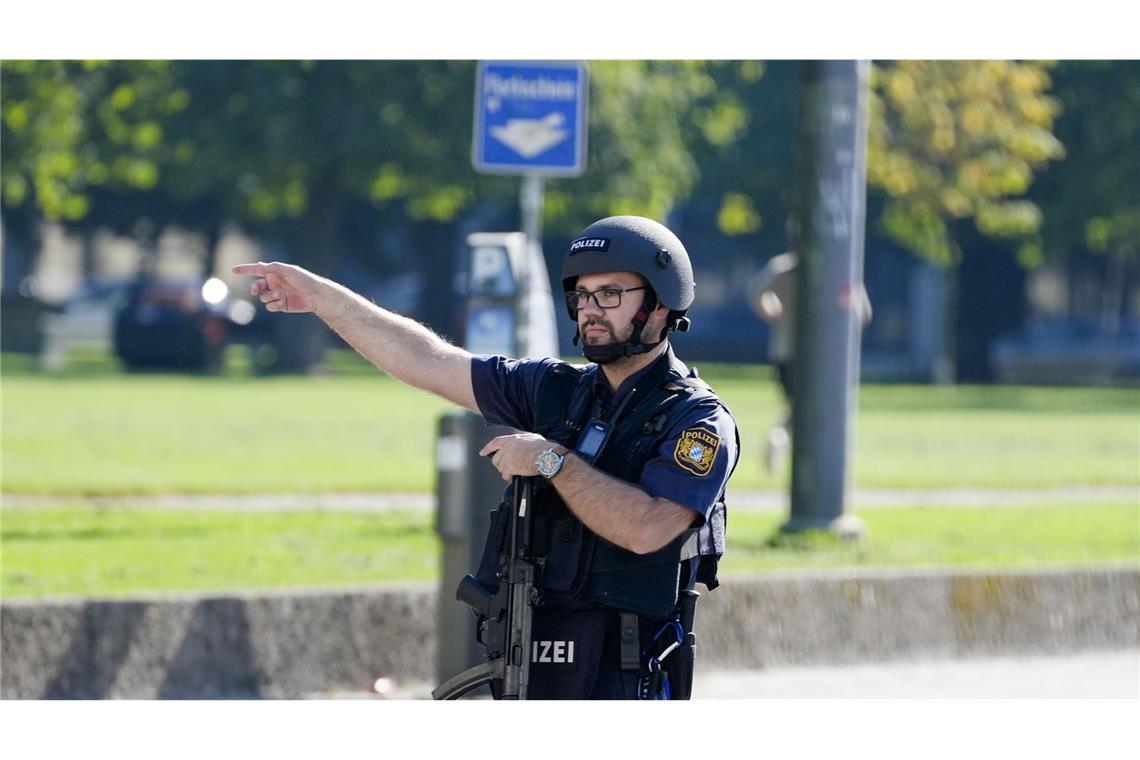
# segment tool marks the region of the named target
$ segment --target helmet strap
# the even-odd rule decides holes
[[[651,351],[663,342],[667,328],[663,330],[660,339],[653,343],[644,343],[640,339],[650,315],[659,304],[654,289],[649,288],[645,299],[631,322],[633,329],[629,338],[626,342],[596,346],[583,344],[583,355],[589,360],[600,365],[609,364],[618,359],[641,354]],[[581,331],[576,331],[575,340],[576,344]]]

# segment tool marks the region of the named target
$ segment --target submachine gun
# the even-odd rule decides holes
[[[500,584],[497,592],[493,593],[471,574],[466,575],[457,588],[456,598],[472,607],[479,616],[478,639],[485,646],[488,662],[468,669],[452,677],[432,691],[433,700],[453,700],[480,686],[499,680],[502,685],[501,700],[523,700],[527,698],[529,676],[533,607],[537,600],[536,577],[537,567],[531,556],[530,540],[532,513],[533,479],[529,477],[514,477],[512,491],[512,507],[508,527],[510,539],[508,552],[500,561]]]

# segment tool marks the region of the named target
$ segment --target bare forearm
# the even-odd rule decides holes
[[[637,554],[646,554],[663,547],[691,525],[695,516],[692,511],[669,500],[651,496],[639,487],[613,477],[591,466],[573,453],[566,455],[562,470],[551,481],[563,500],[579,520],[601,537]]]
[[[378,368],[415,387],[437,394],[471,410],[477,410],[470,378],[471,355],[465,350],[449,343],[423,325],[409,318],[384,309],[333,281],[324,279],[314,311],[326,324]]]

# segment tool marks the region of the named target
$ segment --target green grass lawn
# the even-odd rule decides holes
[[[198,512],[162,510],[102,509],[86,506],[65,506],[47,509],[4,509],[0,514],[3,554],[0,568],[3,598],[67,595],[117,596],[140,592],[202,591],[387,582],[432,579],[438,575],[439,547],[428,514],[409,512],[370,514],[314,512],[256,513],[233,511]]]
[[[1013,386],[918,386],[869,384],[860,387],[852,456],[856,485],[867,488],[1045,488],[1069,485],[1140,485],[1140,392],[1134,389],[1017,387]],[[705,373],[734,413],[742,434],[742,459],[732,485],[748,488],[783,486],[787,479],[768,476],[759,464],[765,435],[778,414],[777,398],[771,385],[747,378],[717,377],[715,370]]]
[[[438,420],[452,405],[375,372],[351,352],[332,352],[332,374],[319,377],[254,378],[239,369],[216,377],[120,374],[105,360],[81,361],[58,377],[39,374],[25,359],[5,355],[0,366],[0,478],[5,494],[59,494],[52,506],[0,509],[0,595],[9,598],[350,585],[438,579],[439,545],[429,513],[409,510],[388,513],[192,511],[96,506],[69,497],[124,494],[207,493],[427,492],[434,488],[434,449]],[[860,390],[854,457],[856,484],[866,488],[1025,488],[1104,484],[1140,486],[1140,393],[1135,389],[1087,389],[865,385]],[[730,511],[729,551],[722,566],[725,574],[832,567],[926,566],[1007,567],[1140,562],[1140,504],[1132,503],[1049,504],[1031,507],[866,509],[859,512],[870,529],[863,543],[813,543],[808,547],[768,542],[785,515]],[[769,367],[710,364],[701,370],[733,410],[742,430],[742,458],[732,488],[784,488],[788,473],[768,476],[759,465],[765,432],[783,413]]]
[[[51,508],[6,508],[0,512],[3,555],[0,594],[5,598],[51,597],[60,595],[117,596],[149,592],[234,590],[285,587],[328,587],[400,581],[436,581],[439,573],[439,544],[428,512],[352,513],[324,512],[259,513],[230,511],[200,512],[59,505]],[[825,567],[986,567],[999,568],[1140,563],[1140,506],[1135,503],[1093,503],[1035,507],[868,509],[859,512],[870,532],[860,543],[825,542],[809,548],[773,548],[768,542],[785,515],[745,512],[730,513],[728,551],[722,565],[722,575],[762,571],[794,571]]]
[[[373,371],[351,353],[333,352],[336,374],[320,377],[253,378],[246,376],[121,375],[98,365],[80,365],[62,376],[40,375],[17,357],[5,356],[1,381],[0,480],[6,493],[99,494],[427,491],[434,489],[434,448],[438,418],[454,406]],[[1140,485],[1140,393],[1135,389],[864,385],[860,391],[853,457],[856,485],[868,488],[1022,488],[1104,484]],[[782,415],[777,390],[767,366],[707,365],[701,371],[733,409],[742,433],[742,460],[731,485],[736,488],[783,488],[788,474],[767,475],[759,464],[766,430]]]
[[[859,542],[831,540],[769,542],[787,515],[740,513],[730,514],[729,549],[721,565],[726,573],[829,567],[905,566],[910,567],[1013,567],[1078,566],[1111,563],[1140,563],[1140,502],[1100,503],[1020,507],[960,507],[870,508],[855,512],[867,525],[867,536]]]
[[[428,491],[434,488],[434,443],[438,416],[454,406],[381,375],[365,377],[238,379],[143,376],[78,379],[4,379],[3,387],[2,471],[4,492],[77,494]]]

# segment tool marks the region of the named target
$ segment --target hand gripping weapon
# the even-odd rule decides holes
[[[531,558],[530,533],[532,511],[533,479],[528,477],[514,477],[512,492],[512,508],[509,520],[509,552],[500,559],[500,584],[497,592],[493,593],[471,574],[466,575],[457,588],[456,598],[472,607],[479,615],[477,639],[485,646],[488,662],[468,669],[452,677],[431,692],[435,700],[455,699],[480,686],[498,680],[502,682],[501,700],[523,700],[527,698],[530,664],[532,613],[538,594],[535,588],[536,566]]]

